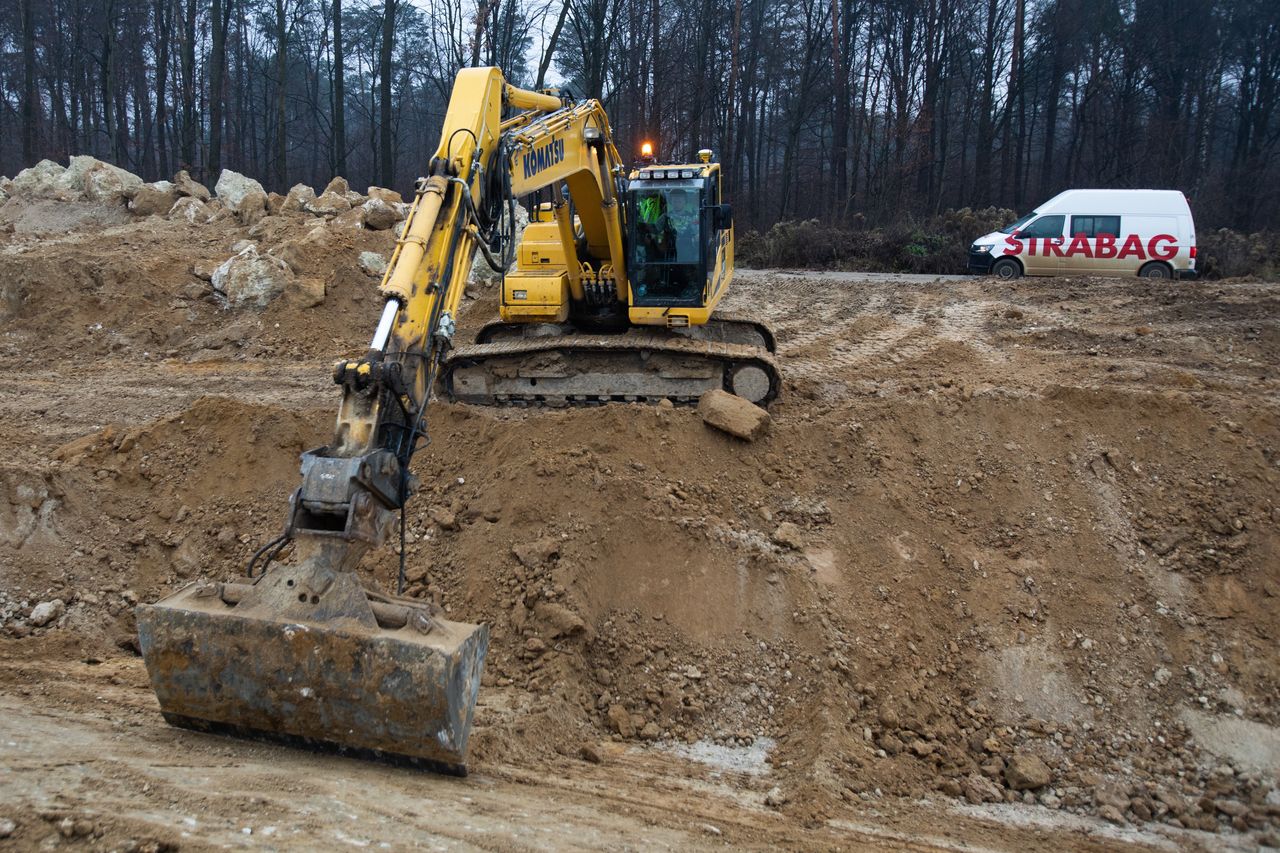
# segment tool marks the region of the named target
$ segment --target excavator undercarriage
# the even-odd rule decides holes
[[[719,314],[708,323],[676,331],[653,327],[638,327],[619,334],[588,334],[567,325],[491,323],[480,330],[474,344],[453,349],[443,364],[442,387],[454,400],[481,405],[587,406],[613,402],[655,402],[665,399],[677,404],[693,404],[707,390],[724,389],[764,407],[777,396],[782,379],[772,356],[775,338],[767,326],[739,317]]]

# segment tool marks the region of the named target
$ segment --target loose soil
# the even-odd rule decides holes
[[[268,253],[308,234],[317,221],[270,216],[254,228],[84,217],[93,227],[0,235],[0,653],[0,818],[13,821],[12,844],[100,849],[363,846],[528,849],[740,846],[1046,849],[1135,846],[1217,849],[1275,843],[1280,811],[1280,662],[1275,654],[1280,596],[1280,290],[1258,281],[1162,282],[1096,278],[997,280],[795,272],[740,272],[728,308],[756,313],[776,326],[785,384],[770,433],[750,445],[706,427],[693,409],[632,405],[576,410],[501,410],[433,402],[430,446],[414,460],[423,488],[408,514],[408,591],[493,631],[466,781],[165,727],[133,640],[132,607],[202,577],[230,579],[281,526],[301,451],[327,442],[339,393],[328,378],[332,359],[361,352],[379,312],[374,281],[355,266],[359,251],[389,252],[389,232],[337,231],[306,254],[307,274],[327,282],[324,303],[303,309],[282,296],[264,309],[227,309],[199,273],[248,239]],[[477,284],[462,315],[463,334],[495,315],[494,290]],[[393,585],[399,556],[386,547],[360,566],[369,583]],[[66,612],[35,626],[32,608],[58,598]],[[1050,776],[1033,787],[1020,773],[1034,755]]]

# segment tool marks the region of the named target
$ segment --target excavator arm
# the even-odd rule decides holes
[[[332,444],[304,455],[302,486],[294,496],[288,537],[313,539],[309,546],[336,568],[352,570],[368,546],[381,544],[394,513],[414,490],[407,464],[423,433],[423,416],[440,360],[452,344],[458,307],[477,248],[497,267],[504,268],[508,259],[495,259],[488,245],[504,205],[514,198],[551,188],[562,251],[567,259],[567,286],[572,299],[584,300],[583,272],[610,283],[614,300],[625,299],[626,287],[622,218],[615,185],[623,167],[610,135],[607,117],[598,100],[566,105],[555,96],[518,89],[505,82],[497,68],[476,68],[459,71],[430,175],[419,181],[415,201],[379,289],[386,301],[367,354],[335,366],[335,380],[345,388]],[[587,259],[579,257],[577,227],[582,229]],[[576,218],[559,188],[567,185],[576,210]],[[503,107],[521,110],[504,122]]]
[[[431,162],[428,176],[418,181],[415,199],[379,289],[386,301],[367,353],[359,359],[337,363],[333,377],[344,389],[332,444],[304,455],[302,486],[295,495],[288,534],[293,539],[318,538],[321,551],[342,551],[327,559],[340,569],[352,570],[365,550],[382,543],[394,514],[414,490],[407,464],[423,436],[424,415],[436,369],[452,342],[458,308],[477,247],[487,240],[502,198],[495,198],[494,168],[505,168],[500,156],[504,145],[503,107],[523,110],[507,124],[526,122],[547,111],[561,110],[560,98],[511,87],[496,68],[470,68],[458,73],[445,120],[440,144]]]
[[[449,772],[465,772],[466,749],[488,638],[487,626],[449,621],[430,603],[367,591],[353,573],[364,553],[384,542],[415,486],[408,463],[425,435],[424,416],[436,371],[453,338],[457,311],[476,248],[492,237],[509,187],[530,188],[560,176],[580,184],[585,179],[562,163],[539,171],[539,177],[502,174],[542,137],[567,146],[573,128],[587,128],[594,113],[563,109],[559,97],[514,88],[493,67],[459,71],[446,115],[441,141],[416,197],[380,289],[386,301],[368,351],[360,358],[337,363],[333,376],[344,391],[331,444],[303,454],[301,486],[292,494],[285,532],[254,555],[243,583],[198,582],[137,611],[140,644],[162,712],[172,724],[259,736],[280,737],[407,758]],[[611,191],[607,167],[583,154],[580,162],[600,184],[601,220]],[[616,238],[617,227],[596,222],[606,243]],[[569,113],[568,121],[539,124],[543,117]],[[289,559],[271,564],[291,543]],[[521,111],[504,121],[505,108]]]

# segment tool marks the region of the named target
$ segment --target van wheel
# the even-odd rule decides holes
[[[1022,276],[1022,266],[1015,260],[1007,258],[996,261],[991,270],[992,274],[996,277],[1003,280],[1011,280],[1016,279]]]
[[[1171,270],[1166,264],[1159,262],[1149,262],[1139,269],[1139,277],[1154,279],[1168,279],[1172,277]]]

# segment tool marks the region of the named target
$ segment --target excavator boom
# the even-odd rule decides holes
[[[367,591],[354,574],[364,553],[383,544],[416,485],[408,463],[426,435],[425,411],[440,362],[451,341],[457,309],[477,245],[494,227],[489,168],[502,142],[504,107],[529,118],[562,108],[558,98],[509,86],[496,68],[459,71],[430,174],[418,184],[415,201],[380,289],[386,301],[367,354],[335,365],[334,378],[344,391],[331,444],[302,454],[302,483],[292,496],[284,532],[251,560],[242,583],[200,581],[137,611],[140,645],[163,716],[175,725],[292,740],[414,760],[445,772],[465,773],[466,750],[488,641],[488,626],[449,621],[431,603]]]
[[[334,366],[342,398],[331,443],[305,453],[283,532],[254,555],[241,582],[200,581],[136,612],[141,649],[164,717],[177,725],[294,739],[422,761],[449,772],[462,772],[488,639],[485,625],[450,621],[428,602],[369,591],[356,577],[362,556],[383,544],[417,486],[409,462],[427,437],[426,410],[436,380],[454,397],[476,403],[565,403],[667,399],[686,403],[709,389],[726,387],[763,406],[777,394],[780,379],[771,357],[772,332],[750,321],[711,316],[732,274],[732,216],[721,202],[719,166],[708,162],[625,174],[599,102],[567,103],[555,95],[513,88],[496,68],[467,68],[457,73],[440,140],[378,290],[386,300],[366,354]],[[457,311],[477,249],[505,278],[498,323],[475,345],[454,346]],[[517,251],[507,229],[514,218],[514,198],[537,192],[550,193],[547,216],[529,227]]]

